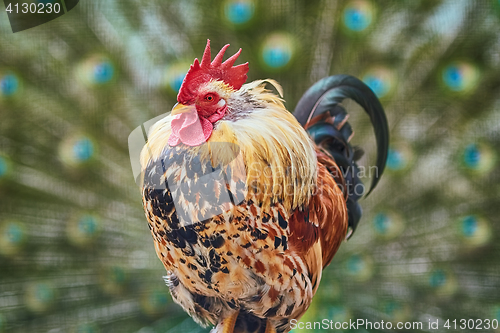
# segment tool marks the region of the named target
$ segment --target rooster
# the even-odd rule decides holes
[[[344,98],[351,98],[361,105],[370,116],[377,142],[377,175],[373,178],[371,189],[376,185],[384,169],[388,146],[388,126],[382,106],[372,91],[362,82],[351,76],[332,76],[319,81],[306,92],[299,102],[293,115],[284,107],[281,87],[273,80],[259,80],[246,84],[249,63],[233,66],[242,49],[222,63],[228,44],[211,60],[210,41],[208,41],[201,62],[195,59],[185,77],[170,115],[160,120],[150,129],[148,140],[141,154],[143,204],[157,255],[167,270],[166,280],[173,298],[200,326],[214,325],[213,332],[289,332],[291,320],[300,318],[308,308],[318,288],[323,270],[331,261],[342,241],[353,233],[361,216],[358,200],[363,194],[355,160],[361,155],[361,150],[348,144],[353,132],[347,121],[348,115],[339,104]],[[267,83],[273,85],[280,96],[265,88]]]

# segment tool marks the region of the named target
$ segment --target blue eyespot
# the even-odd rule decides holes
[[[481,152],[476,144],[470,144],[466,146],[464,153],[464,162],[466,166],[473,169],[478,167],[479,163],[481,159]]]
[[[480,77],[480,73],[477,67],[471,63],[462,61],[458,62],[454,62],[446,66],[442,71],[441,76],[446,88],[454,92],[467,92],[473,90],[477,85]]]
[[[34,312],[40,313],[48,310],[56,298],[56,291],[53,285],[49,283],[45,282],[34,282],[28,285],[26,295],[26,304],[27,308]]]
[[[285,49],[278,47],[269,47],[271,48],[266,48],[263,53],[263,56],[266,63],[268,65],[271,67],[277,68],[285,66],[289,61],[291,57],[291,55],[289,51]]]
[[[265,66],[271,69],[276,70],[285,68],[291,61],[294,55],[295,50],[294,43],[292,38],[289,34],[283,33],[276,33],[269,36],[265,41],[263,45],[261,55]]]
[[[90,159],[93,155],[94,151],[94,147],[92,142],[89,138],[83,138],[76,141],[73,146],[73,153],[76,160],[81,161],[86,161]]]
[[[96,233],[98,229],[98,225],[96,220],[93,216],[87,215],[85,215],[79,220],[78,224],[78,228],[81,233],[87,235],[92,235]]]
[[[403,156],[401,152],[394,149],[389,149],[387,161],[387,166],[389,169],[398,170],[404,168],[405,164],[406,164],[404,160]]]
[[[0,78],[0,91],[1,95],[6,96],[6,97],[14,95],[18,90],[19,86],[19,80],[16,75],[12,74],[7,74]]]
[[[103,61],[101,62],[96,64],[94,68],[94,78],[96,83],[101,84],[109,82],[113,77],[114,75],[114,68],[113,64],[108,61]]]
[[[462,221],[462,229],[464,236],[468,237],[472,237],[477,232],[478,228],[478,222],[475,216],[466,216]]]
[[[413,153],[411,149],[408,145],[402,144],[394,144],[389,148],[388,153],[386,164],[387,169],[396,172],[400,172],[405,170],[410,167],[413,162]]]
[[[92,55],[79,64],[77,70],[78,78],[85,84],[89,86],[99,86],[107,84],[113,80],[116,76],[116,69],[115,65],[107,56],[99,55]]]
[[[16,253],[21,249],[23,244],[27,238],[27,234],[24,225],[16,221],[10,221],[3,223],[0,227],[0,253],[7,255],[12,255]]]
[[[20,243],[23,239],[24,237],[24,233],[22,229],[19,225],[13,224],[9,224],[9,225],[6,231],[6,235],[10,242],[16,244],[16,243]]]
[[[486,143],[480,142],[482,143],[470,143],[466,145],[462,152],[461,157],[462,164],[465,169],[470,171],[476,174],[485,174],[492,170],[495,166],[497,161],[497,156],[493,148],[492,148]]]
[[[64,139],[61,143],[59,151],[60,157],[63,162],[69,166],[74,166],[72,167],[83,165],[93,160],[96,154],[97,147],[95,141],[90,138],[84,134],[73,134]]]
[[[367,71],[363,77],[363,80],[377,96],[377,97],[382,98],[388,95],[394,90],[395,84],[395,76],[393,72],[389,68],[383,67],[376,67]]]
[[[360,272],[364,269],[365,265],[363,258],[359,255],[352,255],[347,262],[347,265],[348,269],[350,272],[355,274]]]
[[[346,273],[353,277],[358,281],[365,281],[369,279],[372,275],[373,271],[373,261],[369,256],[365,255],[357,254],[353,254],[347,259],[345,263]]]
[[[239,25],[246,23],[251,20],[254,15],[255,10],[255,6],[253,1],[246,0],[233,0],[227,2],[224,7],[224,12],[226,17],[228,21],[234,24]]]
[[[382,213],[377,213],[373,221],[373,223],[377,232],[381,234],[384,234],[389,230],[391,222],[390,218],[386,214]]]
[[[377,235],[385,239],[391,238],[400,234],[404,230],[404,225],[402,217],[398,214],[394,212],[390,211],[386,212],[387,211],[383,211],[376,214],[373,219],[373,227]]]
[[[488,243],[492,237],[492,234],[490,224],[486,218],[476,215],[471,214],[463,217],[458,220],[459,224],[459,230],[460,234],[463,239],[465,244],[474,247],[481,246]]]
[[[441,269],[436,269],[431,272],[431,273],[429,277],[429,285],[434,288],[442,287],[446,282],[447,280],[447,276],[445,272]]]
[[[372,3],[367,1],[358,0],[356,1],[352,1],[348,4],[344,10],[343,15],[343,22],[346,28],[350,30],[355,32],[359,32],[363,31],[369,27],[373,23],[374,15],[374,9]]]

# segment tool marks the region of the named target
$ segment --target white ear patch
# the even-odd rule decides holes
[[[224,106],[226,103],[226,102],[222,97],[219,102],[218,101],[217,105],[219,108]]]

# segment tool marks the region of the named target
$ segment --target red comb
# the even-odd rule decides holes
[[[221,80],[236,90],[240,89],[247,79],[248,63],[232,66],[240,54],[242,49],[222,63],[223,56],[229,44],[225,45],[211,62],[210,40],[207,40],[207,44],[200,64],[197,58],[195,59],[185,77],[178,94],[177,101],[183,104],[188,104],[189,101],[194,98],[195,92],[200,85],[211,80]]]

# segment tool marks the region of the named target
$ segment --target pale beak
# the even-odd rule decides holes
[[[178,114],[191,112],[197,109],[195,107],[194,105],[186,105],[178,103],[176,103],[172,109],[171,111],[171,115],[176,115]]]

